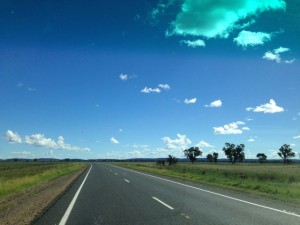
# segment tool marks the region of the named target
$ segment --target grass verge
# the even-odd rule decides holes
[[[292,203],[300,203],[300,165],[262,164],[264,165],[256,164],[238,164],[234,165],[228,164],[216,164],[202,163],[203,162],[194,164],[188,163],[179,163],[175,166],[157,166],[156,163],[117,163],[117,165],[142,171],[179,178],[199,183],[212,185],[218,187],[232,189],[254,194]]]
[[[15,192],[20,191],[38,184],[48,181],[53,180],[64,175],[80,170],[82,168],[88,165],[84,163],[62,162],[0,162],[0,199]]]

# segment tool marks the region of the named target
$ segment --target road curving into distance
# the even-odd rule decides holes
[[[107,164],[99,163],[94,163],[86,173],[82,175],[69,191],[50,208],[36,223],[36,225],[52,225],[56,224],[63,225],[92,225],[96,224],[115,225],[146,225],[161,224],[184,225],[188,224],[203,225],[221,225],[229,224],[246,225],[250,224],[279,225],[285,224],[286,225],[300,225],[300,209],[299,205],[286,204],[268,199],[245,195],[241,193],[184,182],[169,178],[165,178],[135,171]]]

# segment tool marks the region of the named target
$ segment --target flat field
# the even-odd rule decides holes
[[[44,182],[49,181],[62,176],[66,174],[74,172],[79,170],[88,164],[83,163],[63,162],[0,162],[0,199],[8,195],[13,193],[33,186]]]
[[[289,202],[300,203],[300,164],[285,165],[278,163],[257,164],[255,163],[240,163],[233,165],[226,163],[216,163],[218,164],[200,162],[192,164],[190,163],[178,163],[174,166],[158,166],[155,162],[147,163],[141,163],[134,162],[130,163],[118,163],[117,165],[129,168],[153,173],[170,176],[183,179],[224,188],[227,188],[269,197]]]

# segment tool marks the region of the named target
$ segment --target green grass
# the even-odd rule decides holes
[[[0,198],[21,190],[28,188],[46,181],[52,180],[67,174],[77,171],[86,166],[86,163],[60,162],[0,162]]]
[[[156,163],[119,163],[118,165],[133,169],[145,171],[153,173],[160,174],[206,184],[213,185],[219,187],[237,190],[269,197],[289,202],[300,203],[300,165],[264,164],[263,165],[257,164],[239,164],[233,165],[225,163],[216,164],[202,163],[203,162],[194,164],[188,163],[179,163],[175,166],[157,166]]]

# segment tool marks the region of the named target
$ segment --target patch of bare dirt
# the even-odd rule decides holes
[[[0,200],[0,225],[27,225],[32,223],[50,207],[64,192],[68,190],[75,180],[82,174],[85,169],[82,169],[81,171],[63,176],[59,178],[27,189],[6,197]]]

